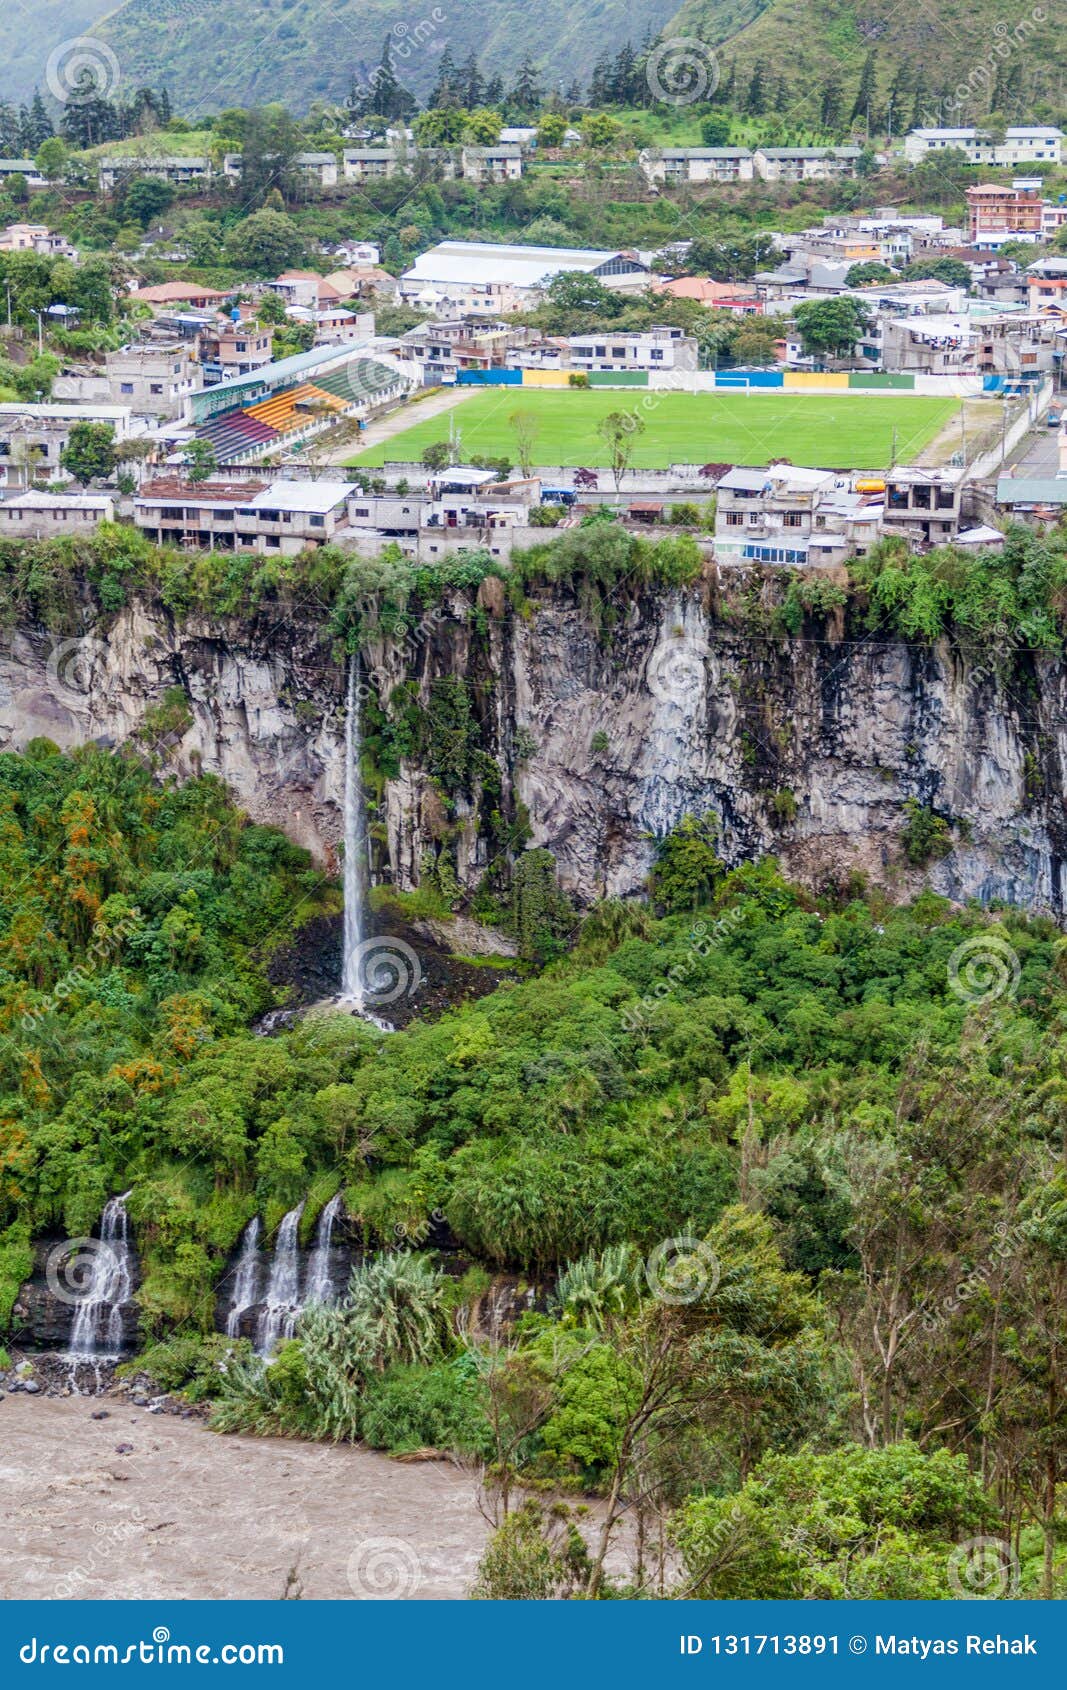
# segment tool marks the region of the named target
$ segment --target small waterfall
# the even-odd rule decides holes
[[[76,1306],[71,1329],[70,1351],[73,1356],[120,1355],[123,1347],[123,1309],[131,1301],[133,1290],[133,1261],[125,1202],[130,1195],[129,1191],[107,1201],[102,1215],[99,1240],[91,1252],[90,1277],[83,1297]]]
[[[260,1316],[257,1349],[262,1356],[269,1356],[282,1335],[290,1335],[300,1307],[298,1238],[299,1226],[304,1206],[304,1201],[285,1215],[278,1228],[263,1311]]]
[[[305,1306],[314,1303],[328,1303],[333,1301],[335,1296],[331,1268],[331,1250],[333,1229],[343,1204],[343,1194],[339,1191],[323,1208],[317,1222],[314,1244],[310,1255],[303,1302]]]
[[[349,659],[345,743],[343,897],[344,905],[342,978],[342,998],[359,1013],[363,1011],[364,997],[362,957],[364,888],[364,863],[367,847],[366,822],[360,764],[361,747],[358,681],[358,656],[354,653]]]
[[[236,1339],[240,1334],[240,1321],[243,1314],[257,1302],[261,1260],[259,1249],[261,1222],[259,1216],[254,1216],[244,1231],[235,1272],[232,1299],[226,1322],[226,1335]]]

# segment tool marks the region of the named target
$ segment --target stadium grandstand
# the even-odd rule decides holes
[[[372,343],[354,346],[322,346],[267,365],[255,371],[197,391],[189,395],[190,419],[197,436],[212,443],[219,465],[254,462],[281,448],[290,449],[342,417],[358,418],[408,393],[422,381],[418,367],[374,350]]]

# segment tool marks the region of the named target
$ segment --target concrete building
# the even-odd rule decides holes
[[[322,152],[300,152],[295,155],[293,162],[295,167],[305,178],[323,188],[335,186],[338,181],[338,164],[335,154]]]
[[[188,342],[176,341],[169,344],[139,343],[105,354],[105,369],[110,397],[114,403],[127,405],[138,415],[167,419],[179,416],[184,408],[186,396],[202,385],[203,376],[200,365],[193,360]]]
[[[38,170],[33,159],[5,158],[0,160],[0,184],[4,184],[13,176],[20,175],[25,178],[28,186],[32,188],[42,188],[47,186],[47,180]]]
[[[18,495],[0,503],[0,538],[42,539],[61,534],[89,533],[102,522],[115,520],[113,499],[106,495],[70,492],[61,494],[32,490]]]
[[[612,290],[635,293],[649,286],[650,268],[633,252],[444,241],[421,255],[400,280],[400,296],[405,302],[433,309],[443,316],[470,313],[499,315],[513,312],[538,301],[555,275],[575,271],[590,275]]]
[[[969,240],[972,246],[996,246],[1010,240],[1041,240],[1044,210],[1040,192],[1019,182],[1008,186],[984,184],[966,189]]]
[[[916,468],[899,468],[889,472],[885,479],[885,532],[901,534],[914,546],[943,544],[953,539],[960,529],[962,486],[962,471],[933,470]]]
[[[150,177],[166,181],[177,187],[208,185],[214,175],[210,159],[206,157],[151,157],[114,156],[100,161],[98,175],[100,191],[110,193],[131,177]]]
[[[220,325],[200,335],[200,350],[204,385],[211,385],[255,372],[271,363],[274,331],[271,326],[252,321]]]
[[[116,441],[121,441],[140,431],[133,426],[134,412],[130,406],[95,402],[79,404],[42,403],[38,404],[0,403],[0,489],[27,489],[35,482],[67,483],[72,480],[59,461],[75,424],[83,422],[103,423],[111,428]]]
[[[461,168],[463,177],[467,180],[482,183],[497,183],[520,179],[523,173],[522,148],[516,144],[499,143],[492,146],[464,146],[461,151]]]
[[[997,142],[990,132],[975,127],[941,128],[916,128],[905,137],[904,156],[908,163],[917,164],[930,155],[949,150],[962,152],[971,165],[1024,169],[1037,164],[1060,164],[1063,132],[1054,126],[1012,126],[1005,129],[1003,141]]]
[[[343,176],[346,181],[361,182],[392,177],[401,166],[396,151],[392,148],[346,148],[342,154],[342,166]]]
[[[59,256],[73,259],[77,257],[76,250],[66,238],[60,234],[51,232],[45,224],[14,223],[0,232],[0,252],[33,251],[44,256]]]
[[[857,146],[807,147],[781,148],[759,147],[753,152],[753,164],[756,174],[764,181],[792,181],[831,180],[855,176],[863,149]]]
[[[639,165],[647,180],[668,185],[745,181],[753,180],[753,154],[749,148],[678,148],[646,149],[640,154]]]
[[[880,535],[883,510],[880,482],[870,493],[851,489],[848,478],[828,471],[776,464],[766,468],[735,467],[720,480],[716,489],[715,556],[724,563],[756,563],[795,566],[836,564],[868,551]]]
[[[195,549],[243,551],[294,556],[307,547],[336,539],[347,526],[347,501],[355,490],[353,483],[326,481],[222,482],[210,481],[194,485],[176,478],[158,478],[143,485],[134,500],[134,523],[150,540]]]
[[[585,334],[568,337],[569,367],[581,371],[676,370],[692,371],[698,368],[698,346],[696,340],[686,336],[681,329],[665,326],[638,333]]]

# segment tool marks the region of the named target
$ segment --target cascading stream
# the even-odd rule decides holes
[[[262,1223],[256,1215],[248,1224],[243,1235],[240,1252],[235,1272],[231,1304],[227,1316],[226,1335],[236,1339],[240,1334],[240,1321],[244,1313],[257,1302],[261,1263],[259,1244]]]
[[[309,1259],[307,1277],[303,1301],[304,1306],[316,1303],[328,1303],[333,1301],[335,1296],[331,1266],[331,1251],[334,1226],[343,1204],[342,1192],[338,1192],[322,1209],[317,1224],[314,1244]]]
[[[367,849],[366,821],[360,764],[361,742],[358,679],[358,658],[354,653],[349,660],[345,738],[343,897],[344,906],[343,935],[342,998],[359,1014],[364,1009],[363,950],[364,866]]]
[[[123,1311],[133,1295],[133,1260],[126,1207],[129,1191],[107,1201],[102,1215],[99,1240],[92,1252],[90,1277],[84,1295],[76,1306],[71,1329],[70,1351],[73,1356],[119,1356],[123,1347]]]
[[[279,1225],[271,1266],[264,1307],[260,1315],[257,1348],[261,1355],[269,1357],[281,1336],[290,1334],[300,1308],[299,1263],[299,1225],[304,1206],[303,1200],[297,1207],[286,1214]]]

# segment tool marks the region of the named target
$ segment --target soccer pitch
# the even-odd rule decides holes
[[[512,387],[475,390],[449,413],[428,419],[347,460],[353,466],[378,467],[389,461],[416,462],[427,445],[448,439],[450,421],[461,438],[457,458],[507,454],[517,463],[514,429],[509,421],[518,411],[535,419],[533,458],[536,465],[605,468],[608,454],[596,426],[611,411],[633,412],[645,425],[637,436],[632,461],[635,468],[663,469],[673,463],[722,463],[760,465],[779,457],[807,467],[878,470],[912,460],[959,410],[960,400],[907,394],[848,392],[821,394],[781,391],[683,393],[648,390],[546,390]]]

